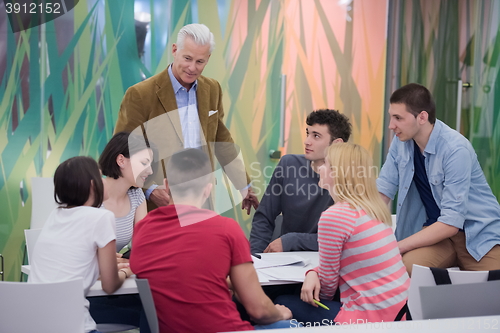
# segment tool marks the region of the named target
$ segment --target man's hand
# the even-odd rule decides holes
[[[149,198],[153,203],[159,207],[169,205],[170,201],[170,197],[167,191],[164,186],[158,186],[157,188],[152,191]]]
[[[281,238],[278,238],[272,242],[268,245],[264,251],[264,253],[275,252],[283,252],[283,248]]]
[[[403,242],[404,240],[403,241],[399,241],[398,243],[398,247],[401,255],[402,255],[407,252],[408,252],[407,248],[405,247],[405,243]]]
[[[290,309],[283,305],[277,304],[275,304],[276,309],[279,311],[282,317],[281,321],[282,320],[288,320],[292,319],[292,313]]]
[[[315,307],[319,307],[314,301],[314,299],[319,301],[319,295],[321,286],[318,274],[316,271],[311,271],[307,273],[307,274],[302,287],[300,296],[303,301],[310,304]]]
[[[251,187],[249,187],[249,188],[245,190],[241,190],[241,193],[244,198],[242,204],[242,209],[247,210],[247,214],[250,215],[251,208],[253,205],[254,209],[258,209],[259,202],[258,198],[256,196],[253,191]]]

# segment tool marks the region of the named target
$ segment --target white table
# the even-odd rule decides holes
[[[281,254],[285,255],[290,254],[301,256],[310,263],[309,264],[299,269],[303,272],[302,276],[305,276],[305,272],[313,268],[318,266],[319,260],[318,252],[290,252]],[[301,282],[304,280],[287,280],[286,275],[286,266],[274,267],[279,270],[281,269],[284,273],[283,277],[276,279],[264,279],[262,274],[258,277],[262,286],[270,285],[292,284]],[[113,295],[134,294],[138,293],[134,275],[126,280],[123,284]],[[102,290],[102,285],[99,279],[90,289],[86,297],[101,296],[109,295]],[[30,265],[23,265],[21,271],[29,276],[30,270]],[[273,255],[280,255],[280,253],[274,253]],[[266,268],[261,270],[265,272]]]
[[[135,274],[125,280],[121,287],[116,291],[112,294],[114,295],[133,294],[137,294],[138,292],[137,286],[135,280]],[[99,279],[90,289],[87,297],[99,296],[103,296],[110,295],[104,292],[102,288],[102,284]],[[29,276],[30,270],[30,265],[22,265],[21,271]]]
[[[138,291],[135,279],[135,275],[133,275],[125,280],[121,287],[116,291],[112,294],[115,295],[132,294],[136,294],[139,292]],[[87,297],[100,296],[104,296],[108,295],[107,293],[103,291],[101,282],[99,279],[90,289],[88,295],[87,293]]]

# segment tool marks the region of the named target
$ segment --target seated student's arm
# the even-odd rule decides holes
[[[316,270],[312,270],[306,273],[306,277],[303,283],[301,290],[301,300],[315,307],[319,307],[313,300],[320,300],[320,293],[321,287],[320,280],[318,274]]]
[[[147,215],[147,207],[146,200],[143,200],[143,201],[136,209],[134,216],[134,225],[141,220]],[[116,253],[116,257],[118,265],[118,269],[129,267],[128,266],[129,261],[128,256],[124,257],[122,253]],[[139,195],[143,196],[142,192],[140,192],[141,194]]]
[[[317,233],[287,233],[281,237],[283,251],[287,252],[290,251],[318,251],[318,237]]]
[[[283,166],[285,157],[283,157],[275,169],[269,184],[254,215],[250,236],[251,253],[261,253],[267,248],[270,243],[276,225],[275,222],[277,216],[282,213],[281,198],[277,193],[282,193],[282,181],[282,177],[278,176],[283,174]]]
[[[398,242],[399,249],[401,254],[403,254],[414,249],[427,246],[433,245],[447,238],[454,236],[459,230],[459,229],[453,226],[448,225],[444,223],[437,221],[431,225],[412,235]]]
[[[136,209],[134,217],[134,225],[141,220],[147,215],[147,207],[146,200],[144,200]]]
[[[259,253],[263,252],[269,244],[271,240],[274,230],[275,226],[275,222],[273,218],[271,213],[265,212],[262,210],[268,210],[265,206],[265,198],[263,197],[259,206],[255,213],[253,219],[249,242],[250,240],[251,253]]]
[[[387,205],[393,199],[399,188],[399,166],[396,161],[396,157],[398,156],[398,149],[405,148],[401,144],[397,138],[393,138],[385,161],[381,169],[378,177],[376,181],[377,187],[380,194],[383,200]]]
[[[116,242],[117,241],[113,240],[103,247],[97,250],[99,266],[101,282],[102,282],[102,288],[106,293],[110,294],[116,291],[123,283],[125,279],[133,274],[130,268],[122,268],[118,271],[116,255]]]
[[[435,223],[409,237],[398,242],[402,254],[414,249],[435,244],[456,234],[463,227],[468,208],[468,199],[471,181],[472,159],[470,151],[464,147],[457,147],[444,157],[442,163],[442,170],[439,170],[440,177],[438,176],[429,175],[429,179],[433,178],[438,184],[431,183],[431,186],[442,186],[442,191],[440,207],[441,207],[440,215]]]
[[[251,318],[258,324],[270,324],[282,320],[288,320],[292,318],[292,314],[290,310],[284,306],[280,305],[275,305],[264,292],[258,280],[257,274],[253,265],[251,262],[249,262],[230,267],[230,277],[233,289],[238,296],[238,298]]]
[[[381,197],[385,204],[386,203],[388,206],[391,200],[389,197],[384,194],[380,192],[379,193]]]
[[[277,196],[269,192],[271,184],[270,183],[254,215],[249,241],[250,241],[251,253],[262,253],[268,246],[272,238],[276,225],[275,220],[281,212],[281,204],[279,196]]]
[[[336,213],[336,209],[334,210],[329,209],[320,219],[322,223],[318,225],[318,234],[322,236],[320,239],[319,257],[320,259],[319,266],[312,270],[307,272],[305,280],[302,287],[301,296],[302,300],[314,306],[316,306],[312,299],[318,300],[323,299],[331,300],[337,290],[340,274],[340,260],[345,242],[350,238],[354,229],[355,221],[345,218],[339,218]]]
[[[269,244],[263,252],[265,253],[272,252],[278,252],[301,251],[318,251],[317,233],[288,233],[275,240]]]

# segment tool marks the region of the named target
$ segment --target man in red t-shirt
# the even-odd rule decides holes
[[[212,187],[212,172],[208,158],[202,150],[194,149],[185,149],[173,155],[169,161],[167,169],[169,182],[165,184],[171,195],[174,204],[153,210],[141,221],[135,227],[133,239],[133,249],[130,259],[131,270],[140,278],[148,279],[156,307],[161,332],[209,332],[253,330],[251,323],[242,320],[231,297],[226,278],[230,277],[234,291],[252,319],[258,324],[269,324],[290,319],[292,315],[289,309],[280,305],[275,305],[264,293],[259,283],[250,255],[249,243],[237,222],[232,219],[220,216],[211,211],[200,208],[211,193]],[[289,322],[282,322],[276,327],[290,327]]]

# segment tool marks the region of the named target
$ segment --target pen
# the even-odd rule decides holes
[[[312,300],[319,306],[327,310],[331,310],[329,308],[320,302],[314,299]]]

